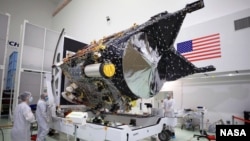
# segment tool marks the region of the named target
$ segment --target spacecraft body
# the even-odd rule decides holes
[[[198,68],[177,52],[173,45],[186,15],[187,14],[204,7],[203,1],[202,0],[186,5],[186,7],[173,13],[164,12],[156,15],[141,25],[135,25],[130,28],[120,32],[91,43],[90,45],[84,47],[73,55],[70,55],[65,58],[62,63],[56,66],[61,68],[65,76],[68,80],[68,86],[62,94],[64,98],[73,103],[86,105],[88,107],[94,110],[99,110],[104,108],[113,111],[120,109],[125,110],[129,110],[131,106],[130,102],[139,98],[150,98],[158,93],[166,81],[173,81],[186,76],[197,73],[213,71],[215,70],[214,66],[210,65]]]

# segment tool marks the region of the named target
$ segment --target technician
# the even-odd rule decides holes
[[[171,122],[171,124],[167,126],[169,126],[169,129],[172,133],[171,137],[172,136],[174,139],[175,137],[175,133],[174,126],[175,126],[177,121],[175,120],[177,120],[175,116],[174,110],[175,106],[175,102],[173,98],[170,94],[167,94],[167,98],[165,99],[164,99],[163,103],[164,111],[164,115],[165,117],[169,117],[169,119]]]
[[[48,102],[48,97],[47,93],[43,93],[43,95],[42,93],[39,100],[38,100],[36,112],[36,116],[37,120],[38,128],[37,138],[36,141],[45,141],[45,139],[47,135],[49,132],[49,127],[50,117],[51,119],[49,112],[49,104],[47,104]]]
[[[31,93],[26,91],[19,95],[18,99],[21,101],[16,107],[14,112],[13,121],[13,127],[11,130],[11,140],[14,141],[30,141],[31,139],[31,133],[30,129],[32,121],[33,122],[35,122],[35,117],[31,110],[30,106],[28,105],[32,102],[33,98]]]

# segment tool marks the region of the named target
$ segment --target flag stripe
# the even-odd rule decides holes
[[[193,43],[193,47],[194,49],[198,47],[207,46],[205,45],[213,44],[220,43],[220,41],[215,41],[211,42],[206,42],[202,44]]]
[[[189,59],[188,60],[192,62],[199,61],[203,60],[208,59],[220,58],[222,56],[220,55],[216,55],[218,56],[214,56],[203,58]]]
[[[199,54],[197,55],[204,53],[205,55],[206,52],[210,52],[217,51],[218,52],[219,51],[220,53],[220,49],[218,48],[214,49],[206,50],[206,51],[205,53],[202,49],[202,51],[198,51],[192,54],[186,54],[183,56],[187,57],[191,57],[196,55],[197,56],[196,54]]]
[[[217,37],[213,37],[215,38],[212,38],[204,40],[201,41],[196,39],[198,41],[193,40],[193,42],[197,43],[201,43],[207,41],[220,39]],[[219,40],[218,41],[219,43]]]
[[[211,44],[213,45],[209,45],[198,47],[196,47],[196,50],[204,49],[208,48],[219,47],[221,45],[219,44]]]
[[[186,58],[190,61],[197,61],[209,59],[215,58],[219,58],[221,57],[220,38],[220,34],[218,33],[216,34],[214,34],[197,38],[187,41],[182,42],[177,44],[177,51],[178,51]]]
[[[191,58],[202,57],[206,55],[207,56],[213,55],[217,54],[215,55],[219,54],[218,55],[222,52],[218,51],[217,52],[207,53],[195,55],[189,57],[187,58]],[[185,57],[186,57],[186,56],[185,55]]]
[[[193,39],[194,41],[199,40],[201,40],[205,38],[209,38],[215,36],[219,36],[219,33],[215,34],[213,34],[211,35],[205,36],[198,38]]]

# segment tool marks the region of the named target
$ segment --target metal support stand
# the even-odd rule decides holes
[[[74,141],[77,141],[77,129],[78,127],[75,123],[74,126],[74,134],[73,132],[74,137]]]
[[[205,138],[210,141],[212,140],[216,140],[216,137],[213,135],[208,135],[206,131],[204,130],[203,125],[204,116],[204,112],[201,112],[201,124],[200,135],[195,135],[192,137],[197,137],[197,141],[198,140],[201,138]]]
[[[201,134],[204,135],[204,126],[203,128],[204,122],[203,124],[204,118],[204,112],[201,112]]]
[[[203,126],[204,112],[201,112],[201,116],[200,129],[200,133],[202,134],[198,135],[194,135],[195,138],[196,136],[198,141],[200,138],[207,138],[206,130],[205,132]]]

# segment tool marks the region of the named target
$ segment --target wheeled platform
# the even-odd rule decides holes
[[[133,115],[129,115],[119,114],[121,115],[113,114],[106,114],[105,117],[105,121],[109,121],[111,123],[108,125],[104,125],[104,122],[100,123],[93,123],[88,119],[85,125],[70,123],[67,122],[66,118],[57,117],[53,117],[53,123],[51,126],[51,128],[63,133],[74,136],[76,138],[81,140],[94,141],[106,140],[111,141],[137,141],[149,137],[156,135],[160,136],[161,140],[168,141],[170,138],[167,131],[162,131],[166,129],[165,127],[173,123],[173,118],[161,117],[153,116]]]

